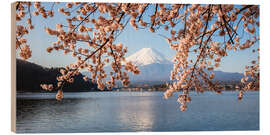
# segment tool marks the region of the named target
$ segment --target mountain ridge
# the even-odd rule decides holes
[[[141,71],[139,75],[133,75],[132,73],[128,73],[129,77],[130,77],[131,83],[142,82],[148,83],[153,82],[158,82],[162,83],[170,81],[170,74],[173,68],[174,63],[167,59],[166,58],[163,54],[154,49],[150,48],[142,48],[142,49],[138,51],[126,58],[126,62],[129,61],[138,66],[139,70]],[[213,71],[215,74],[214,81],[239,81],[243,76],[243,74],[239,73],[234,73],[219,71]],[[112,67],[108,66],[106,68],[105,66],[105,71],[110,72]],[[82,73],[88,76],[90,76],[90,74],[88,73]],[[212,73],[209,71],[205,71],[209,74]]]
[[[17,92],[49,92],[44,90],[40,87],[40,84],[52,84],[56,87],[57,83],[56,77],[61,75],[62,74],[58,71],[62,68],[61,67],[57,67],[49,68],[30,62],[18,59],[16,59],[16,86]],[[91,82],[91,81],[86,82],[83,80],[83,76],[80,72],[79,75],[75,76],[74,79],[74,83],[68,83],[63,87],[63,91],[66,92],[84,92],[97,91],[97,85]],[[52,91],[55,92],[57,91]]]
[[[138,66],[142,66],[151,64],[155,63],[164,64],[170,64],[173,63],[168,60],[168,58],[167,60],[163,54],[152,48],[142,48],[142,49],[136,52],[130,56],[126,58],[126,61],[130,61],[134,64]]]

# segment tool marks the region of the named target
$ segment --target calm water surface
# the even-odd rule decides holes
[[[39,93],[17,94],[17,120],[16,127],[18,133],[31,133],[82,132],[125,132],[148,131],[157,132],[168,131],[190,131],[235,130],[259,130],[259,92],[246,92],[244,99],[240,102],[237,101],[237,92],[225,92],[220,95],[209,92],[202,94],[191,93],[192,102],[188,104],[188,110],[184,112],[179,111],[179,105],[176,101],[176,96],[167,100],[163,99],[163,92],[85,92],[83,93],[64,93],[64,99],[60,102],[55,99],[55,94],[51,93]]]

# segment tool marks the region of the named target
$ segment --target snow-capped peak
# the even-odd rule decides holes
[[[126,58],[126,61],[130,61],[134,64],[138,66],[142,66],[155,63],[162,64],[170,64],[171,62],[165,58],[165,56],[156,50],[151,48],[143,48],[132,55]]]

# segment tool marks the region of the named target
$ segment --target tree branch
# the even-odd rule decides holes
[[[234,43],[233,38],[230,33],[229,28],[227,26],[227,22],[225,18],[224,13],[222,16],[222,17],[224,24],[229,36],[232,43],[233,45]],[[223,13],[222,8],[221,4],[220,6],[219,4],[220,10],[222,13]]]
[[[142,16],[146,9],[149,5],[148,3],[144,8],[142,13],[140,15],[138,19],[138,22],[141,20]]]
[[[86,19],[97,10],[97,6],[95,9],[95,10],[88,14],[78,25],[74,28],[72,32],[74,32]]]
[[[105,42],[101,45],[100,46],[99,48],[95,50],[92,54],[87,56],[83,61],[83,62],[78,65],[79,66],[74,69],[70,69],[71,72],[72,70],[71,74],[72,76],[77,69],[78,71],[78,69],[82,63],[84,63],[95,54],[100,50],[109,42],[109,38],[107,38]],[[120,23],[121,20],[125,13],[126,12],[122,12],[120,17],[118,21],[116,22],[119,23]],[[109,37],[113,35],[115,31],[114,29],[113,32],[112,30]],[[55,89],[58,89],[62,86],[59,86]],[[90,15],[92,13],[91,11]],[[68,80],[63,80],[66,81]],[[62,84],[64,84],[63,82]],[[128,5],[129,7],[129,4]]]
[[[155,9],[154,17],[155,16],[156,17],[156,13],[157,13],[158,4],[156,4]],[[155,22],[156,18],[155,19],[153,20],[153,24],[152,22],[151,26],[152,28],[155,24]]]

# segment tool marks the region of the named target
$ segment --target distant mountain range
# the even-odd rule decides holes
[[[169,80],[170,75],[171,71],[173,68],[173,62],[169,61],[163,54],[154,49],[150,48],[143,48],[130,56],[126,58],[126,61],[130,61],[134,64],[138,66],[140,71],[141,71],[139,75],[134,75],[130,73],[129,75],[130,77],[131,83],[136,83],[140,82],[145,83],[161,83],[168,82]],[[219,71],[214,71],[215,75],[215,76],[214,80],[219,81],[239,81],[243,76],[243,74],[239,73],[232,73]],[[105,68],[106,71],[110,71],[111,67],[109,66]],[[84,72],[85,75],[89,76],[90,74],[86,72]]]
[[[16,59],[16,82],[17,92],[47,92],[40,87],[40,84],[54,84],[55,87],[57,82],[56,77],[62,74],[58,71],[62,68],[49,68],[43,67],[34,63],[33,63],[18,59]],[[65,92],[80,92],[97,91],[97,85],[92,83],[91,81],[86,82],[83,80],[83,76],[84,75],[80,74],[78,76],[74,77],[74,83],[70,84],[66,84],[63,88],[64,93]]]

